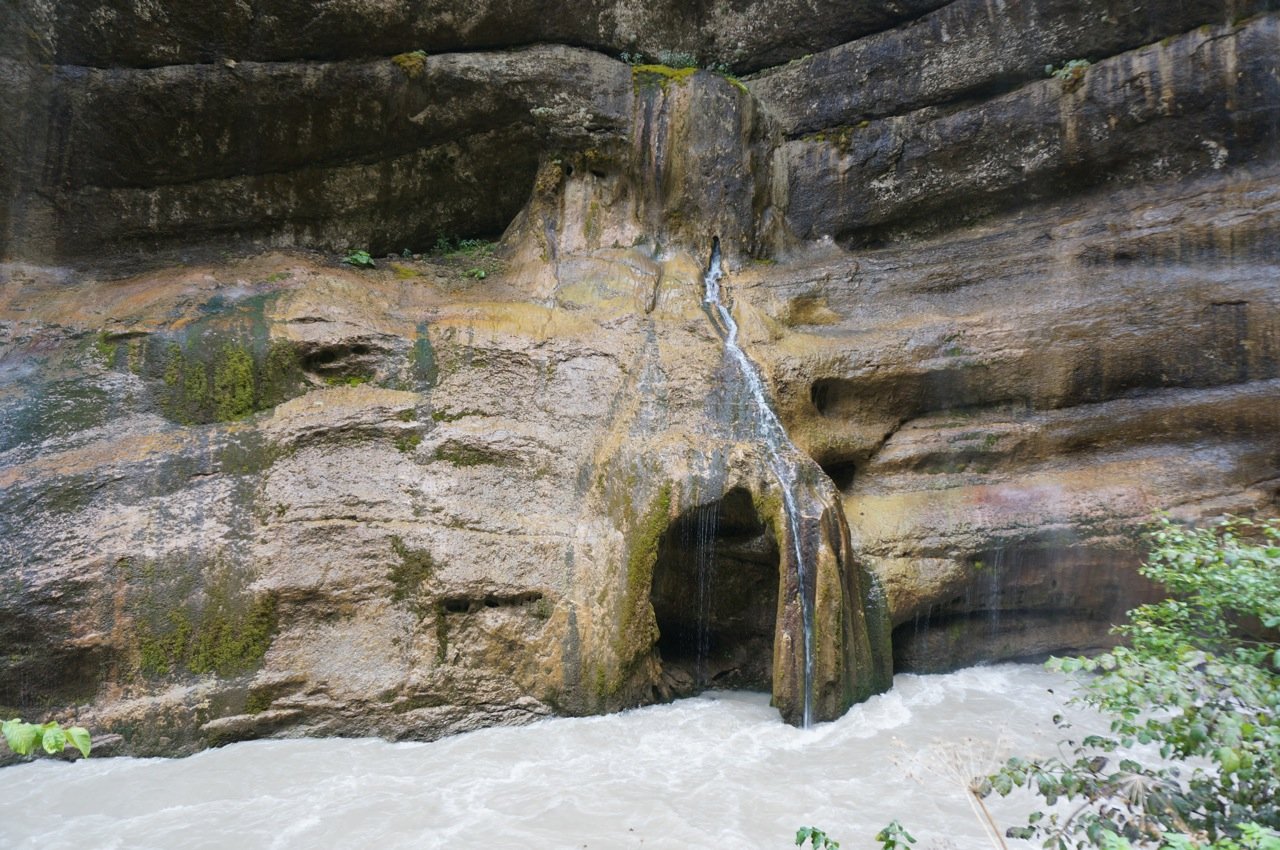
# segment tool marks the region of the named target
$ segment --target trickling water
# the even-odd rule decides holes
[[[718,316],[723,325],[725,349],[738,368],[754,402],[753,422],[762,444],[767,447],[771,469],[778,481],[782,494],[795,563],[803,629],[802,641],[803,663],[803,706],[802,725],[807,728],[812,725],[813,659],[813,622],[812,601],[809,597],[808,571],[804,551],[800,512],[797,505],[798,475],[794,458],[799,452],[791,442],[782,424],[768,403],[763,381],[758,370],[737,344],[738,327],[729,309],[721,301],[720,282],[722,275],[722,262],[720,245],[718,237],[713,240],[713,248],[704,280],[705,292],[704,301]]]
[[[178,760],[95,757],[74,763],[46,760],[0,769],[0,844],[13,850],[174,850],[338,850],[345,847],[390,850],[569,848],[663,850],[787,847],[800,825],[819,825],[850,850],[872,850],[875,831],[897,817],[927,846],[990,847],[969,808],[953,764],[968,757],[974,774],[994,767],[980,758],[1003,736],[1010,754],[1051,753],[1059,734],[1049,718],[1064,712],[1080,734],[1106,730],[1105,722],[1062,707],[1070,689],[1062,677],[1031,665],[997,665],[936,676],[899,675],[892,690],[853,707],[846,716],[807,733],[780,723],[765,694],[721,692],[610,716],[545,720],[526,727],[493,728],[426,744],[341,739],[263,741],[232,745]],[[1004,798],[988,800],[1003,826],[1018,824],[1032,806]]]
[[[707,686],[711,679],[708,662],[711,649],[711,620],[719,510],[719,504],[700,504],[694,513],[693,521],[681,523],[681,544],[684,552],[692,553],[693,561],[692,567],[696,590],[693,598],[689,600],[694,628],[692,637],[686,641],[694,659],[693,677],[695,686],[700,689]]]
[[[1002,594],[1002,575],[1004,571],[1006,547],[998,547],[995,552],[989,568],[986,605],[988,621],[987,627],[988,637],[994,641],[999,635],[1001,620],[1001,611],[1003,603]]]
[[[710,652],[711,610],[715,563],[715,541],[718,524],[718,505],[707,504],[699,507],[697,515],[696,571],[697,577],[697,644],[695,681],[698,687],[705,687],[709,682],[708,659]]]

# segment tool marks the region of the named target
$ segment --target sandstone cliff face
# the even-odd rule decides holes
[[[1273,3],[954,3],[694,5],[583,4],[573,15],[525,4],[335,3],[302,22],[280,4],[250,2],[209,10],[128,3],[18,4],[0,33],[0,91],[21,107],[0,136],[0,492],[0,704],[23,713],[70,707],[133,753],[172,753],[262,734],[352,734],[423,737],[553,713],[602,712],[716,685],[772,689],[784,715],[796,718],[798,609],[778,491],[715,326],[701,305],[702,268],[714,236],[725,248],[734,315],[823,502],[813,517],[819,715],[883,687],[890,655],[901,670],[1096,648],[1123,611],[1150,592],[1136,576],[1142,523],[1161,507],[1185,517],[1277,509],[1280,492],[1280,14]],[[505,233],[497,253],[389,261],[363,272],[299,250],[218,259],[219,248],[426,249],[443,237]],[[709,71],[627,66],[615,56],[662,51],[757,72],[739,82]]]

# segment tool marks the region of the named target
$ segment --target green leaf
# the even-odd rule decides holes
[[[15,718],[3,724],[3,734],[10,749],[16,754],[25,756],[31,754],[39,737],[39,727]]]
[[[73,726],[66,729],[66,735],[74,746],[79,750],[83,757],[89,757],[92,743],[90,733],[84,727],[78,726]]]
[[[55,724],[53,728],[46,729],[42,737],[42,746],[46,753],[53,754],[60,753],[65,747],[67,743],[67,737],[64,731]]]
[[[1230,747],[1220,747],[1215,750],[1214,755],[1221,767],[1221,771],[1223,775],[1228,775],[1239,770],[1241,763],[1240,754]]]

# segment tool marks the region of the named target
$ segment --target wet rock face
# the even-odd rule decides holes
[[[664,663],[664,672],[673,695],[690,695],[708,687],[771,690],[773,680],[772,651],[775,622],[777,618],[780,553],[771,531],[757,515],[748,492],[736,489],[720,501],[701,506],[679,518],[662,536],[655,565],[651,599],[660,636],[658,648]]]
[[[824,718],[885,685],[889,662],[915,671],[1105,646],[1110,625],[1152,591],[1137,576],[1143,523],[1161,507],[1187,519],[1280,506],[1280,253],[1279,13],[1272,2],[940,4],[587,4],[571,13],[537,4],[330,3],[301,22],[292,6],[254,1],[232,5],[11,3],[0,31],[0,93],[19,107],[0,126],[0,268],[0,639],[0,705],[24,714],[67,706],[133,753],[174,753],[259,735],[362,734],[424,738],[545,715],[615,710],[717,685],[770,688],[785,718],[798,717],[799,607],[777,487],[701,296],[704,258],[718,235],[741,336],[821,498],[804,522],[814,541],[816,707]],[[384,251],[506,231],[497,252],[399,260],[362,272],[301,250],[206,262],[214,249],[280,246]],[[738,82],[709,70],[627,66],[621,54],[668,52],[761,72]]]
[[[875,31],[942,5],[942,0],[905,0],[889,3],[784,0],[780,2],[710,0],[641,2],[634,0],[579,0],[570,4],[533,0],[481,0],[464,4],[438,0],[341,0],[306,10],[284,0],[249,0],[215,7],[190,3],[167,4],[164,8],[136,0],[86,0],[54,4],[32,0],[19,0],[10,13],[17,19],[9,34],[9,50],[23,46],[58,64],[96,66],[129,65],[139,67],[206,63],[224,59],[270,61],[347,58],[421,50],[436,53],[558,42],[585,46],[611,53],[628,52],[661,62],[664,54],[684,53],[707,65],[723,63],[745,70],[776,64]]]

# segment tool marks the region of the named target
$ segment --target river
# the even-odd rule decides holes
[[[44,760],[0,770],[0,845],[27,850],[259,850],[514,848],[787,848],[799,826],[817,825],[842,842],[842,850],[875,847],[874,832],[897,817],[921,840],[918,849],[950,846],[963,850],[989,847],[950,765],[970,759],[980,771],[998,739],[1009,753],[1047,752],[1057,737],[1049,718],[1062,707],[1071,686],[1062,678],[1031,665],[997,665],[932,676],[898,675],[893,690],[859,705],[838,721],[800,730],[782,723],[764,694],[722,692],[604,717],[552,719],[521,727],[494,728],[430,743],[389,743],[373,739],[277,740],[240,743],[181,759],[92,758],[74,763]],[[1028,804],[996,799],[993,806],[1006,826],[1019,822]]]

